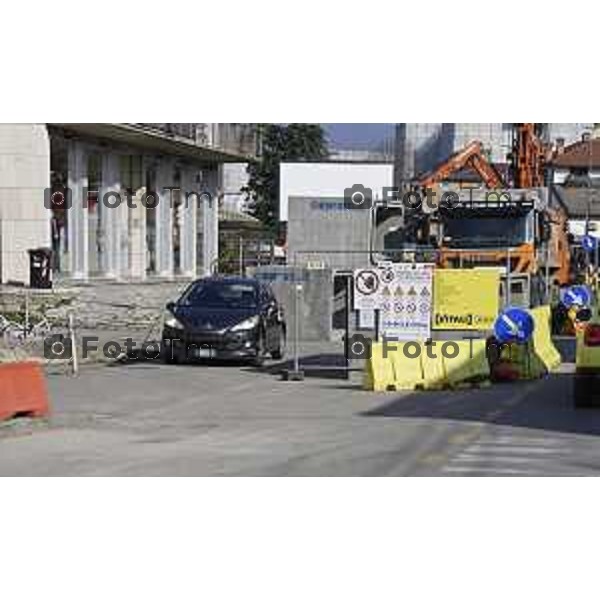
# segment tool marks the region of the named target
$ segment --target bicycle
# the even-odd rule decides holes
[[[26,324],[13,321],[0,314],[0,336],[4,342],[11,346],[24,344],[30,342],[32,346],[37,342],[44,339],[50,335],[54,325],[45,317],[35,323],[31,323]]]
[[[21,341],[25,336],[25,327],[19,323],[9,320],[5,316],[0,314],[0,334],[3,340],[10,343],[10,342]]]

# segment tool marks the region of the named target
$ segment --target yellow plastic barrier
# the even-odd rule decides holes
[[[429,390],[441,389],[447,386],[447,379],[440,347],[437,343],[428,353],[425,347],[421,357],[421,363],[423,374],[423,388]]]
[[[457,355],[451,358],[444,356],[443,361],[447,382],[452,386],[464,382],[476,381],[488,379],[490,375],[490,370],[486,352],[486,339],[478,339],[476,340],[464,340],[452,342],[458,347],[458,351]],[[454,352],[454,348],[448,347],[446,354]]]
[[[394,344],[395,350],[390,352],[389,348],[393,345],[388,343],[388,359],[393,366],[394,374],[394,386],[396,390],[413,390],[423,385],[423,375],[421,363],[421,358],[423,354],[423,344],[415,342],[398,342]]]
[[[394,368],[389,356],[396,353],[388,353],[387,359],[383,357],[383,343],[373,342],[371,346],[371,357],[366,361],[363,382],[363,388],[367,390],[380,392],[392,389],[395,385]]]
[[[529,311],[533,318],[535,324],[532,338],[533,346],[532,361],[535,365],[537,356],[541,360],[545,368],[549,372],[555,370],[561,363],[561,358],[560,354],[552,342],[550,327],[551,312],[549,306],[540,306]]]
[[[393,390],[409,390],[422,389],[433,390],[451,387],[464,382],[475,382],[489,379],[490,370],[486,352],[486,340],[463,340],[453,342],[454,348],[447,346],[445,354],[452,353],[458,348],[458,354],[452,358],[445,358],[441,345],[448,342],[438,342],[429,352],[423,343],[409,342],[386,342],[387,353],[384,358],[384,344],[373,342],[371,356],[366,362],[363,381],[364,389],[379,392]]]

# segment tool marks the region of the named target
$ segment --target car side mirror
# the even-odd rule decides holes
[[[176,303],[171,301],[166,304],[166,309],[172,312],[173,312],[176,306]]]

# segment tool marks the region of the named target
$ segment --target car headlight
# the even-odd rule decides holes
[[[169,311],[165,311],[163,320],[164,326],[174,329],[183,329],[184,327],[180,321]]]
[[[254,316],[245,320],[231,327],[230,331],[233,332],[246,331],[250,330],[254,328],[258,325],[259,321],[259,316]]]

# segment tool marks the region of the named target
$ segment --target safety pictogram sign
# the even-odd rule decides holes
[[[356,270],[354,276],[354,308],[358,310],[378,310],[380,314],[379,324],[381,334],[406,340],[418,340],[427,339],[430,335],[430,330],[432,307],[432,285],[433,265],[406,263],[393,264],[387,263],[376,268]]]

